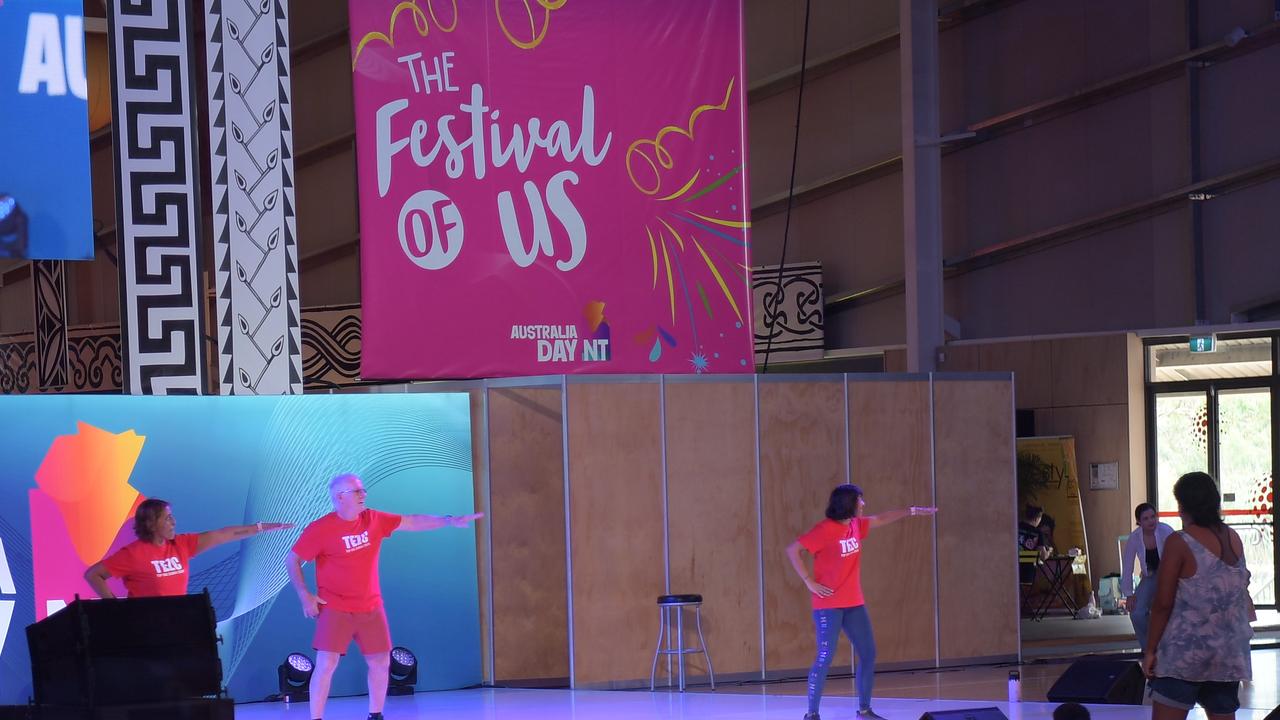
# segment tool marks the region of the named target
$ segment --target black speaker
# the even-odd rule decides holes
[[[925,712],[919,720],[1008,720],[1006,715],[996,707],[987,707],[986,708],[964,709],[939,711]]]
[[[99,600],[77,600],[43,620],[26,628],[31,661],[34,699],[38,706],[92,707],[174,701],[220,694],[221,690],[221,665],[218,657],[214,613],[207,593],[196,595]]]
[[[1082,659],[1072,663],[1046,694],[1050,702],[1075,702],[1085,704],[1111,704],[1142,705],[1146,679],[1138,662],[1126,660]]]

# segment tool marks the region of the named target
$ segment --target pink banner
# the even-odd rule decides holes
[[[753,368],[741,0],[361,0],[350,5],[360,201],[363,322],[362,377],[369,379],[461,378],[572,373],[632,373],[751,372]]]

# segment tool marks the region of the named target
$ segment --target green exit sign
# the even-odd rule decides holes
[[[1206,336],[1195,336],[1191,337],[1189,342],[1190,352],[1195,353],[1209,353],[1215,351],[1215,338],[1211,335]]]

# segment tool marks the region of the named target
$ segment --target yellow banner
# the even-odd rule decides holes
[[[1019,438],[1017,444],[1018,513],[1021,520],[1028,504],[1043,507],[1042,536],[1047,544],[1053,547],[1053,555],[1067,555],[1071,549],[1078,548],[1081,554],[1072,567],[1074,576],[1069,584],[1073,597],[1082,604],[1087,601],[1092,588],[1088,560],[1088,552],[1076,460],[1074,438],[1070,436]]]

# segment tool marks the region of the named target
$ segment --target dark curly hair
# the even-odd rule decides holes
[[[144,541],[152,541],[157,534],[159,527],[166,511],[171,504],[164,500],[156,498],[151,498],[142,502],[135,512],[134,531],[137,538]]]
[[[825,514],[827,518],[837,521],[847,520],[857,515],[858,509],[858,503],[863,493],[857,485],[849,484],[839,485],[832,491]]]

